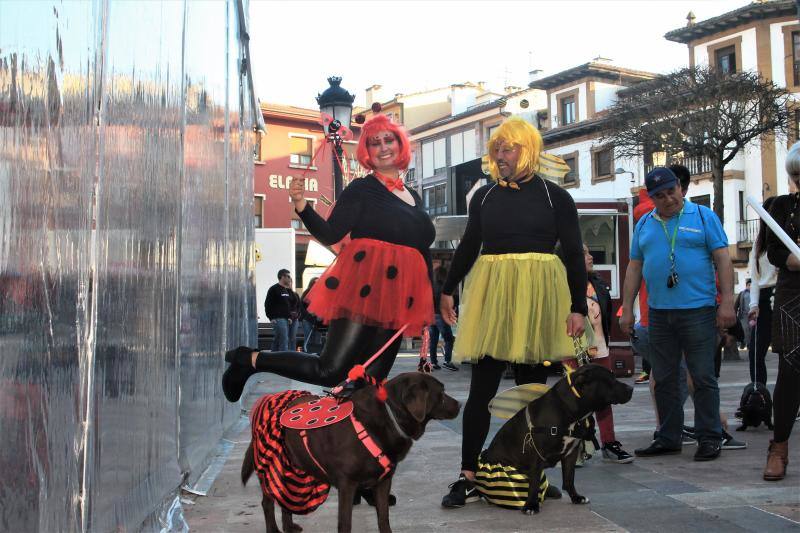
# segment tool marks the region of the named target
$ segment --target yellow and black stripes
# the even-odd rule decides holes
[[[520,472],[516,468],[498,463],[491,464],[484,462],[482,455],[478,461],[478,470],[475,475],[475,486],[483,498],[492,503],[501,507],[512,509],[521,509],[527,500],[529,487],[528,477]],[[542,472],[538,490],[538,499],[540,503],[544,501],[546,491],[549,484],[544,472]]]

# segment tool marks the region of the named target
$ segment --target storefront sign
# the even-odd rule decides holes
[[[275,189],[288,189],[293,178],[292,176],[286,176],[275,174],[270,174],[268,181],[269,187]],[[316,178],[308,177],[305,184],[305,191],[318,192],[318,182]]]

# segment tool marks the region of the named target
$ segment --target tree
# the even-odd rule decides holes
[[[708,159],[713,180],[714,201],[713,210],[723,221],[723,173],[726,165],[753,140],[761,138],[762,142],[773,142],[777,138],[785,138],[790,120],[789,92],[753,72],[723,73],[717,69],[704,66],[686,68],[622,90],[618,93],[619,99],[609,110],[608,128],[603,136],[603,141],[613,145],[617,155],[624,157],[644,157],[646,164],[654,152],[665,152],[668,163],[704,158]]]

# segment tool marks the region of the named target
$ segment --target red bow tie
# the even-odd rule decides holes
[[[405,189],[402,177],[399,177],[395,179],[389,178],[380,174],[376,172],[375,175],[380,179],[390,192],[396,189],[397,190],[402,191]]]

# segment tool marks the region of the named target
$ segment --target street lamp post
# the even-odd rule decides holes
[[[635,183],[635,179],[634,174],[632,171],[628,171],[618,166],[615,170],[615,174],[619,175],[620,174],[626,174],[626,173],[631,175],[631,183],[633,184]]]
[[[341,166],[343,150],[342,145],[342,138],[339,132],[343,125],[346,129],[350,127],[353,103],[355,97],[340,86],[342,77],[334,76],[327,78],[329,86],[324,92],[316,97],[321,113],[329,115],[333,120],[329,123],[322,122],[327,142],[333,143],[334,200],[338,199],[343,189],[343,179]]]

